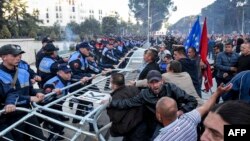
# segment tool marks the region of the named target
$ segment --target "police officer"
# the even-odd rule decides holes
[[[67,86],[71,84],[71,78],[72,80],[71,73],[71,69],[66,65],[68,64],[60,64],[58,68],[58,70],[57,75],[50,79],[44,84],[43,88],[45,92],[45,93],[49,93],[53,91],[54,91],[58,94],[56,95],[54,95],[48,98],[45,102],[50,102],[54,100],[55,100],[61,96],[63,96],[67,95],[68,91],[68,89],[64,90],[65,91],[60,91],[60,89]],[[51,117],[60,121],[68,121],[69,119],[63,116],[55,114],[49,112],[45,112],[43,113]],[[52,126],[52,132],[59,133],[57,134],[63,135],[63,127],[52,123],[48,123]],[[48,140],[59,139],[60,139],[60,137],[53,134],[50,134]],[[55,105],[51,107],[53,108],[62,111],[62,106]],[[80,81],[83,83],[88,81],[90,79],[86,78],[82,78]],[[57,104],[63,105],[63,101],[61,102],[60,102]]]
[[[58,64],[65,62],[63,60],[59,61],[57,60],[58,54],[57,56],[57,52],[59,49],[60,48],[56,48],[52,43],[48,43],[43,49],[45,53],[45,56],[41,61],[39,65],[39,77],[40,75],[42,77],[42,81],[39,83],[39,87],[42,88],[42,87],[46,81],[55,76],[58,68]]]
[[[119,62],[119,58],[115,56],[114,47],[113,43],[115,42],[112,40],[110,40],[108,44],[104,48],[102,52],[102,56],[101,63],[107,67],[110,68],[114,68],[113,65],[117,65]]]
[[[87,77],[91,77],[91,72],[90,74],[88,70],[89,66],[87,58],[90,54],[90,49],[91,49],[88,43],[89,42],[83,42],[78,45],[77,46],[77,51],[74,52],[70,57],[68,63],[71,69],[73,74],[76,75],[83,77],[85,76]]]
[[[0,109],[4,108],[6,113],[0,116],[0,124],[1,122],[0,130],[2,130],[6,127],[14,123],[23,117],[26,113],[15,111],[15,106],[19,107],[30,108],[30,102],[38,102],[43,100],[44,95],[33,89],[32,85],[29,79],[30,75],[26,70],[17,67],[20,60],[20,55],[25,52],[14,46],[9,44],[1,47],[0,50],[0,55],[3,61],[0,65],[0,100],[1,106],[0,104]],[[41,130],[32,126],[26,124],[22,124],[16,128],[22,131],[29,129],[27,132],[32,135],[41,139],[45,139]],[[13,140],[24,140],[23,134],[13,131],[13,137],[10,133],[6,136]],[[37,126],[40,126],[38,122],[36,117],[30,117],[27,121]]]
[[[44,37],[42,40],[42,48],[37,52],[36,57],[36,67],[38,71],[39,65],[40,63],[44,56],[45,56],[44,52],[44,48],[48,43],[52,43],[55,41],[53,40],[47,36],[48,37]]]
[[[20,68],[24,69],[29,72],[31,81],[33,85],[37,80],[37,82],[41,81],[41,77],[37,75],[33,69],[32,70],[30,66],[26,61],[22,60],[21,61],[22,57],[22,53],[21,55],[20,53],[20,61],[18,65],[18,68]],[[16,48],[21,50],[21,47],[19,45],[11,44],[12,46],[16,46]]]

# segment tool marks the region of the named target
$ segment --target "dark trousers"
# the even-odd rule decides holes
[[[131,131],[124,136],[123,141],[145,141],[147,140],[145,134],[146,136],[146,124],[142,122],[143,123],[141,123],[138,125]]]

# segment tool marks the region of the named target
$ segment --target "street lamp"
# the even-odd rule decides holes
[[[242,7],[242,19],[241,32],[243,36],[244,32],[244,26],[245,26],[244,22],[245,18],[244,13],[245,15],[244,11],[245,13],[244,8],[244,6],[247,4],[248,0],[243,1],[245,2],[237,2],[236,8],[237,7]]]
[[[150,46],[150,0],[148,0],[148,32],[147,36],[148,46]]]

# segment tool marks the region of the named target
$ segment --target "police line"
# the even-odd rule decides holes
[[[54,123],[67,129],[71,130],[72,137],[63,136],[46,129],[42,127],[35,127],[41,129],[45,132],[56,135],[65,139],[70,140],[74,140],[78,139],[83,135],[97,139],[103,141],[105,140],[102,132],[106,131],[111,125],[111,123],[107,123],[103,127],[99,129],[97,125],[97,121],[101,114],[106,109],[107,105],[99,103],[99,105],[93,104],[101,97],[95,97],[89,98],[88,94],[98,96],[105,94],[109,94],[109,91],[102,90],[104,86],[105,81],[109,81],[110,76],[98,80],[91,84],[83,87],[73,92],[59,98],[49,103],[44,105],[40,105],[36,103],[33,103],[33,109],[29,109],[21,108],[17,107],[16,111],[20,111],[28,113],[24,117],[4,130],[0,132],[0,136],[7,140],[11,140],[3,136],[7,133],[14,130],[38,140],[42,140],[29,134],[22,131],[18,131],[17,126],[21,124],[27,124],[32,126],[36,126],[31,123],[27,122],[27,119],[33,116],[36,116],[50,122]],[[126,74],[126,78],[131,77],[133,81],[137,74],[135,74],[134,76],[128,73],[134,72],[134,68],[138,67],[141,63],[142,59],[135,56],[142,56],[144,50],[140,50],[138,55],[138,51],[135,51],[136,53],[132,55],[127,66],[123,69],[119,69],[119,68],[111,70],[112,71],[120,72]],[[79,120],[79,123],[80,127],[77,127],[70,124],[59,121],[53,118],[46,115],[42,114],[43,111],[47,112],[60,115],[69,117],[73,120]],[[51,106],[60,106],[66,108],[63,104],[57,104],[60,103],[65,103],[71,101],[74,105],[71,111],[76,111],[75,113],[62,111],[51,108]],[[93,124],[94,129],[94,133],[85,130],[83,125],[87,123]],[[61,91],[69,89],[75,86],[80,84],[82,82],[76,82],[59,90]],[[54,91],[50,93],[45,95],[45,99],[56,94]],[[126,55],[117,66],[128,57]],[[78,97],[83,98],[87,98],[87,104],[83,102],[85,100]],[[86,107],[91,110],[83,110],[82,107]],[[90,78],[93,79],[98,77],[102,75],[100,74],[95,77]],[[0,110],[0,114],[4,113],[4,110]],[[135,59],[136,60],[141,60],[141,61],[130,61]],[[85,113],[84,116],[80,114]],[[92,102],[92,105],[89,103]]]

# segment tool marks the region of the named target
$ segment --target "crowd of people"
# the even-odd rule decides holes
[[[111,75],[110,85],[107,80],[104,90],[111,90],[112,101],[104,101],[109,103],[107,110],[112,125],[110,129],[111,140],[115,137],[123,136],[123,140],[128,141],[145,141],[149,140],[162,141],[194,141],[198,140],[209,141],[223,140],[224,137],[223,126],[227,124],[250,124],[250,85],[247,85],[250,80],[250,40],[246,37],[240,36],[237,38],[225,38],[221,39],[221,36],[211,36],[209,42],[209,52],[208,57],[214,60],[213,65],[213,74],[217,84],[217,90],[212,94],[208,100],[202,99],[202,70],[209,66],[204,64],[195,48],[191,47],[186,50],[182,45],[182,39],[171,36],[166,36],[164,40],[158,41],[157,44],[151,40],[151,47],[145,50],[143,57],[143,61],[137,71],[139,74],[137,79],[126,84],[124,75],[111,70],[118,68],[124,68],[128,59],[123,59],[131,55],[130,50],[143,45],[144,39],[126,39],[119,37],[100,38],[87,42],[85,41],[77,45],[75,51],[71,53],[70,58],[62,58],[57,53],[58,49],[50,38],[46,37],[42,40],[42,48],[36,55],[36,64],[37,72],[31,69],[29,65],[21,59],[24,52],[20,46],[12,44],[5,45],[0,48],[0,55],[3,61],[0,66],[0,97],[1,109],[5,109],[5,114],[0,115],[0,132],[23,117],[24,113],[15,111],[16,107],[32,108],[30,102],[37,102],[41,104],[45,104],[65,95],[69,92],[91,84],[96,74]],[[33,136],[37,137],[43,140],[60,140],[60,137],[52,134],[46,139],[40,129],[32,127],[26,124],[22,124],[16,128],[28,132]],[[5,137],[14,140],[31,140],[16,131],[11,131]],[[60,121],[69,121],[67,117],[44,112],[44,114]],[[65,134],[62,127],[49,123],[52,128],[50,130],[61,135]],[[81,84],[69,90],[60,91],[60,89],[80,80]],[[43,121],[35,117],[31,117],[29,122],[39,127]],[[57,95],[44,99],[44,96],[54,90]],[[37,82],[40,89],[34,89],[33,84]],[[52,108],[62,111],[62,107],[54,106]],[[80,121],[72,121],[77,124]],[[0,140],[6,140],[1,137]],[[72,107],[71,103],[68,104]]]

